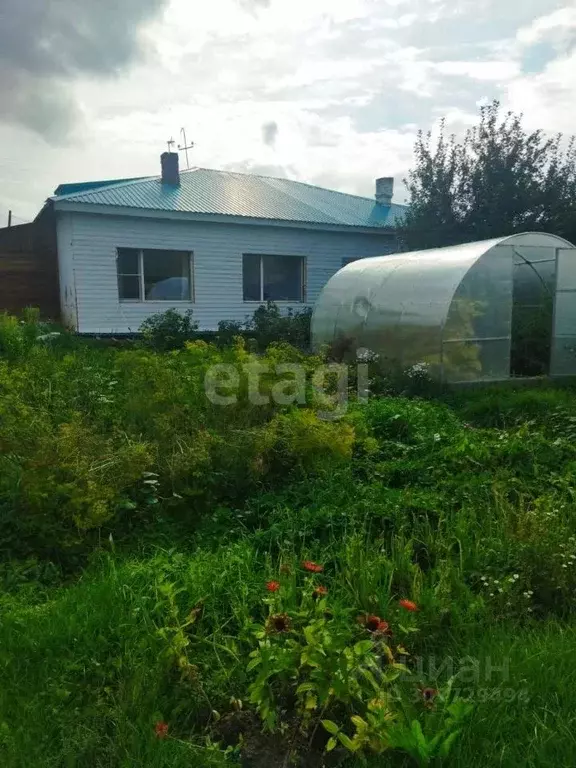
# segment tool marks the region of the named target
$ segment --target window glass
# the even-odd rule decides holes
[[[190,272],[190,257],[188,253],[175,251],[155,250],[143,250],[143,257],[145,299],[152,300],[187,300],[191,299]]]
[[[140,279],[138,275],[119,275],[119,294],[121,299],[130,300],[136,300],[140,299]]]
[[[243,297],[244,301],[261,301],[260,271],[260,255],[246,254],[243,257]]]
[[[264,282],[263,299],[274,301],[302,301],[302,261],[301,257],[277,256],[264,256]]]
[[[191,254],[187,252],[148,249],[143,251],[138,249],[121,248],[117,249],[117,263],[119,294],[120,300],[144,300],[179,301],[192,299],[192,279],[190,263]],[[144,296],[142,296],[142,282],[144,286]]]
[[[139,251],[136,249],[118,248],[118,275],[139,275]]]

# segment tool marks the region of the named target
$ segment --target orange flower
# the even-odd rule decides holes
[[[279,590],[281,586],[279,582],[275,581],[270,581],[266,583],[266,587],[267,591],[271,592],[275,592]]]
[[[319,573],[323,572],[324,568],[322,565],[317,564],[312,561],[307,560],[302,563],[303,568],[308,571],[314,573]]]
[[[291,623],[290,618],[287,614],[283,613],[284,614],[276,614],[269,616],[265,628],[267,633],[282,633],[290,630]]]
[[[169,728],[168,724],[162,721],[158,721],[155,725],[154,729],[156,734],[157,738],[162,739],[166,738],[168,734],[168,728]]]
[[[328,590],[325,586],[321,585],[319,585],[314,589],[313,596],[317,598],[320,598],[326,596],[328,592]]]
[[[418,607],[416,603],[408,599],[403,599],[399,601],[399,605],[406,610],[410,612],[413,612],[418,611]]]

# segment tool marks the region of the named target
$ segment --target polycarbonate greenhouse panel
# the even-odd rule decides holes
[[[558,250],[557,262],[558,282],[558,291],[569,291],[576,290],[576,248],[562,248]]]
[[[576,337],[576,292],[572,290],[570,291],[559,291],[556,296],[555,319],[556,336],[560,338],[567,336],[570,337]]]
[[[459,339],[511,339],[511,325],[513,282],[513,249],[509,246],[496,246],[470,268],[454,293],[443,332],[443,341]]]
[[[543,233],[525,233],[502,238],[436,249],[371,258],[350,264],[338,272],[325,286],[316,305],[312,320],[312,346],[335,345],[352,356],[356,350],[367,349],[379,356],[383,367],[405,369],[417,363],[426,363],[433,377],[454,382],[508,379],[514,333],[513,316],[514,301],[524,312],[539,311],[552,298],[556,287],[556,261],[558,252],[565,251],[562,267],[566,276],[565,292],[576,289],[576,250],[563,239]],[[563,326],[576,337],[576,319],[564,305],[576,297],[573,293],[569,299],[559,298],[557,330],[559,339]],[[563,355],[562,372],[568,366]],[[576,359],[572,370],[576,374]]]
[[[508,378],[510,365],[510,339],[505,339],[475,341],[469,340],[446,343],[443,348],[442,373],[443,380],[452,383],[457,383],[483,381],[498,381]]]
[[[557,254],[557,288],[554,312],[554,321],[550,372],[552,376],[570,376],[576,374],[576,248],[560,248]]]
[[[551,372],[552,376],[576,376],[576,336],[563,336],[553,338]]]

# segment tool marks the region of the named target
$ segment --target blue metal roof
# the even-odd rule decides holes
[[[107,180],[84,182],[60,184],[54,192],[54,196],[59,196],[68,195],[74,193],[86,191],[102,187],[118,184],[119,182],[134,181],[148,177],[134,177],[136,178],[124,179]]]
[[[369,228],[393,227],[403,215],[406,206],[378,204],[375,200],[321,188],[292,180],[201,168],[197,168],[180,173],[180,187],[162,184],[160,177],[101,182],[96,187],[89,182],[78,185],[61,185],[56,191],[53,201],[127,208],[200,214],[210,214],[268,220]]]

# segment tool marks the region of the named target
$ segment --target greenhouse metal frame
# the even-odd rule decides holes
[[[312,340],[315,350],[330,345],[343,358],[369,354],[377,355],[384,368],[407,369],[424,366],[433,378],[447,382],[499,381],[518,375],[538,375],[565,376],[576,375],[576,247],[556,235],[529,232],[495,239],[439,248],[357,260],[344,267],[329,280],[316,303],[312,320]]]

